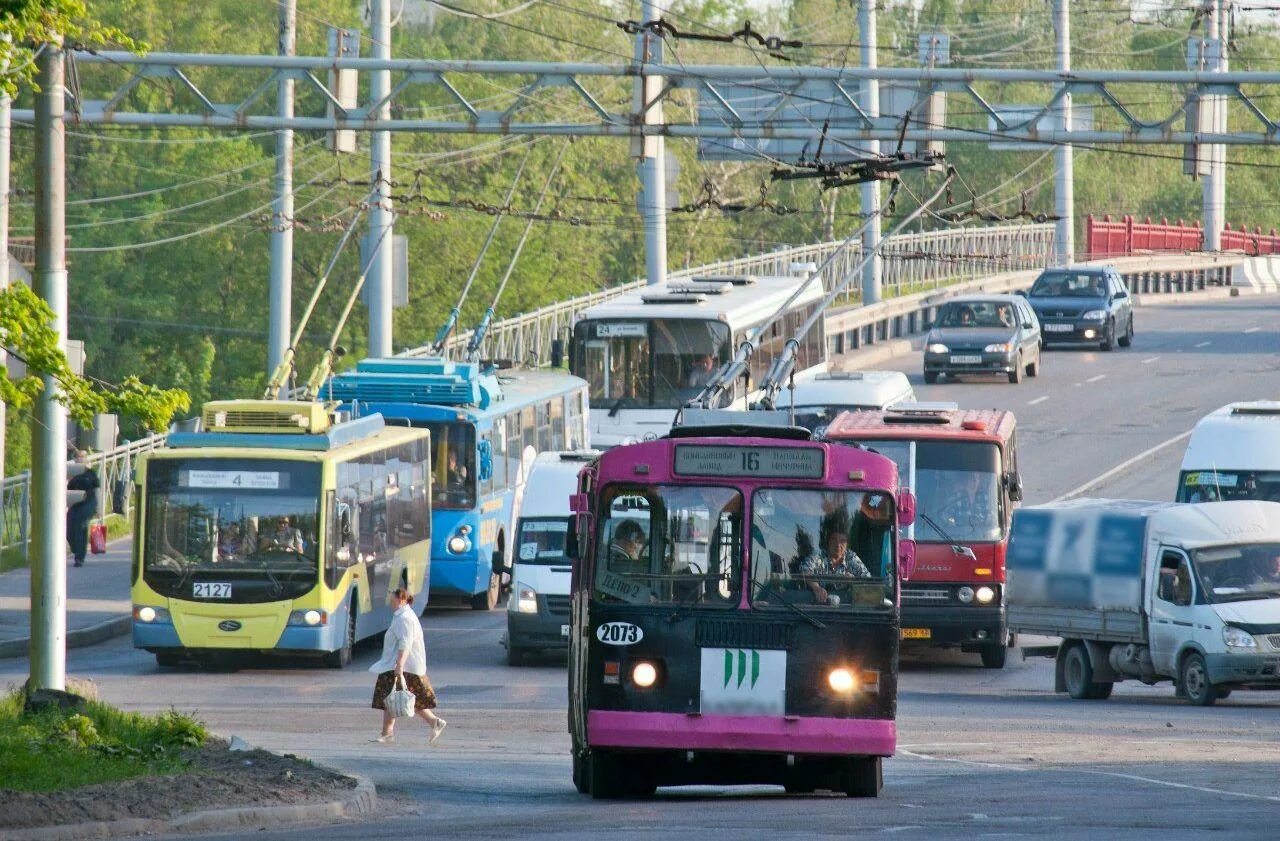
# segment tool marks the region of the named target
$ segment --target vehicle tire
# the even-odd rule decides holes
[[[155,652],[155,658],[157,666],[161,668],[175,668],[180,664],[181,660],[180,655],[176,652],[162,651],[164,652]]]
[[[595,799],[615,799],[625,795],[626,791],[622,781],[616,758],[600,751],[593,751],[585,757],[585,775],[590,794]]]
[[[1134,325],[1132,315],[1128,321],[1125,333],[1119,338],[1118,342],[1121,347],[1127,348],[1132,345],[1134,334]]]
[[[343,642],[337,650],[325,653],[323,660],[326,667],[336,669],[342,669],[351,662],[355,641],[357,613],[354,600],[349,604],[348,615]]]
[[[1104,331],[1103,337],[1099,344],[1101,350],[1105,352],[1109,352],[1113,351],[1116,345],[1115,327],[1114,322],[1109,322]]]
[[[1011,384],[1018,384],[1021,382],[1024,370],[1024,365],[1022,357],[1020,353],[1012,370],[1008,374],[1008,379]]]
[[[882,758],[878,757],[849,759],[843,773],[843,781],[845,794],[850,797],[866,798],[878,797],[883,788]]]
[[[508,643],[507,652],[507,665],[514,667],[523,666],[526,662],[529,651],[523,648],[512,646]]]
[[[1232,689],[1224,687],[1217,687],[1217,696],[1219,700],[1228,698],[1232,694]]]
[[[1041,356],[1038,351],[1035,361],[1026,367],[1026,372],[1029,377],[1036,377],[1040,374]]]
[[[1192,651],[1184,657],[1179,673],[1179,688],[1186,699],[1192,704],[1198,706],[1209,706],[1215,703],[1219,696],[1217,688],[1210,682],[1203,654]]]
[[[1089,655],[1083,644],[1076,644],[1065,654],[1063,667],[1067,692],[1072,699],[1101,700],[1109,697],[1113,688],[1112,683],[1098,683],[1093,680],[1093,670]]]
[[[1008,649],[1005,645],[998,643],[994,643],[983,646],[980,650],[981,661],[984,668],[991,669],[1003,669],[1006,663]]]
[[[939,373],[935,371],[925,371],[923,375],[924,381],[927,384],[937,384],[939,377]]]
[[[572,777],[575,788],[579,794],[590,794],[589,781],[587,774],[587,768],[588,764],[579,753],[575,749],[572,759]]]
[[[798,795],[811,794],[815,792],[816,786],[812,778],[807,775],[790,778],[784,781],[783,785],[786,793],[790,795]]]
[[[470,598],[470,606],[476,610],[486,611],[494,609],[498,605],[501,589],[501,579],[499,575],[491,573],[487,590],[474,595]]]

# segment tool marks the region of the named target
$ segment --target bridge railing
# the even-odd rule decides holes
[[[1139,221],[1129,214],[1115,221],[1108,214],[1100,219],[1090,215],[1086,221],[1086,256],[1095,257],[1124,256],[1154,252],[1198,252],[1203,250],[1204,231],[1200,222],[1188,223],[1180,219],[1172,223],[1166,218],[1154,223],[1150,217]],[[1245,225],[1235,229],[1227,222],[1221,234],[1220,245],[1222,251],[1239,251],[1251,256],[1280,254],[1280,234],[1273,228],[1265,234],[1259,226],[1250,232]]]

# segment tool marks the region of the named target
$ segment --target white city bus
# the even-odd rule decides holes
[[[677,410],[698,393],[712,374],[730,361],[736,348],[805,282],[805,277],[698,277],[640,289],[583,311],[575,320],[570,349],[571,372],[589,381],[591,446],[601,448],[663,436],[670,428]],[[750,394],[742,381],[735,382],[725,404],[740,407],[756,396],[755,388],[788,340],[820,304],[824,292],[820,282],[811,284],[769,330],[750,362]],[[795,370],[798,377],[825,369],[827,353],[821,317],[798,348]]]

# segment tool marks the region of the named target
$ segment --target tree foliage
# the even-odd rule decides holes
[[[32,83],[35,73],[35,52],[43,45],[51,43],[73,45],[90,48],[110,45],[132,50],[143,50],[146,45],[129,36],[123,29],[102,24],[90,14],[85,0],[3,0],[0,4],[0,66],[6,69],[0,77],[0,86],[12,95],[21,87]]]

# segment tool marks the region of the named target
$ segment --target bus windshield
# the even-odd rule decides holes
[[[742,496],[736,489],[723,487],[651,486],[607,488],[603,498],[605,515],[600,523],[594,589],[596,599],[641,605],[652,604],[707,605],[733,607],[739,600],[742,547]]]
[[[245,603],[297,598],[312,589],[318,582],[318,528],[321,466],[314,463],[242,458],[155,459],[148,465],[143,578],[160,595],[193,600],[215,600]]]
[[[893,460],[905,482],[910,473],[913,448],[918,517],[915,536],[918,542],[991,542],[1000,540],[1004,532],[1006,512],[1000,483],[1001,471],[1000,449],[993,443],[936,440],[912,441],[868,440],[863,442],[868,448]]]
[[[717,370],[728,362],[730,357],[729,326],[720,321],[687,319],[651,320],[628,319],[614,320],[583,321],[574,327],[573,373],[587,380],[590,388],[590,405],[592,409],[638,408],[678,408],[700,392]]]
[[[891,611],[894,605],[894,582],[892,552],[893,505],[887,493],[790,489],[761,489],[753,495],[751,531],[752,601],[757,608],[784,607],[781,602],[852,610],[868,608]]]
[[[473,509],[476,504],[475,462],[476,458],[475,427],[471,422],[458,421],[454,422],[428,422],[414,424],[420,428],[430,429],[432,452],[432,509]]]
[[[1197,502],[1245,500],[1280,501],[1280,472],[1220,470],[1183,471],[1177,497],[1177,502]]]
[[[570,563],[565,556],[566,540],[570,524],[569,519],[562,517],[548,517],[546,518],[522,518],[519,525],[517,543],[518,562],[522,565],[550,565]]]

